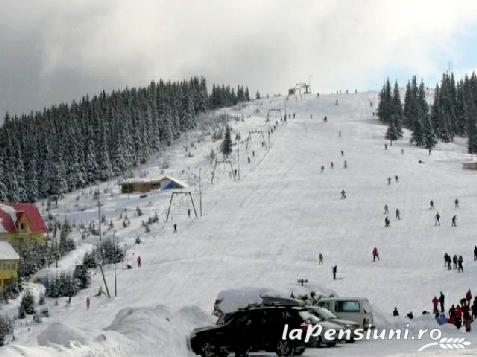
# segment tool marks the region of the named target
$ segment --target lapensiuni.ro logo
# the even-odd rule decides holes
[[[406,324],[406,329],[380,329],[374,328],[366,330],[360,328],[352,330],[344,328],[339,330],[333,329],[328,329],[324,330],[322,325],[318,324],[314,325],[310,325],[305,329],[289,329],[288,323],[283,328],[282,339],[297,340],[302,340],[306,343],[318,338],[328,341],[343,340],[348,340],[352,338],[356,341],[365,340],[419,340],[430,338],[433,342],[424,345],[418,349],[419,352],[431,347],[438,347],[442,349],[464,349],[472,343],[464,339],[466,338],[450,338],[442,337],[442,331],[436,328],[432,329],[419,329],[417,333],[413,333],[408,329],[410,325]]]

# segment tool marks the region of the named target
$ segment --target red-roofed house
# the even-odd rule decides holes
[[[24,203],[0,203],[0,240],[8,240],[13,243],[19,240],[37,240],[44,239],[48,229],[38,209],[34,204]]]

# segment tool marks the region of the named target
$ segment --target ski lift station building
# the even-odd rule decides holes
[[[121,181],[119,184],[121,189],[121,193],[125,194],[132,193],[146,193],[155,190],[183,189],[189,187],[186,183],[182,181],[169,176],[163,176],[165,177],[155,179],[153,178],[133,178]]]
[[[477,162],[472,162],[472,161],[470,162],[464,162],[463,165],[463,169],[477,170]]]

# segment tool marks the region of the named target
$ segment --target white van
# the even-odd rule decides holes
[[[322,298],[317,302],[318,306],[325,308],[337,315],[340,319],[349,320],[356,322],[365,330],[372,327],[374,323],[371,306],[370,305],[368,299],[364,298],[331,297],[329,298]]]

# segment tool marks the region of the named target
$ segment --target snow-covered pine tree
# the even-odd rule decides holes
[[[227,125],[226,127],[223,141],[221,145],[222,155],[223,153],[224,158],[228,158],[228,157],[232,152],[232,145],[231,130],[229,126]]]
[[[390,82],[388,77],[379,95],[379,102],[377,112],[378,118],[384,123],[390,123],[391,119],[391,115],[393,114],[393,100],[391,92],[391,87]]]

